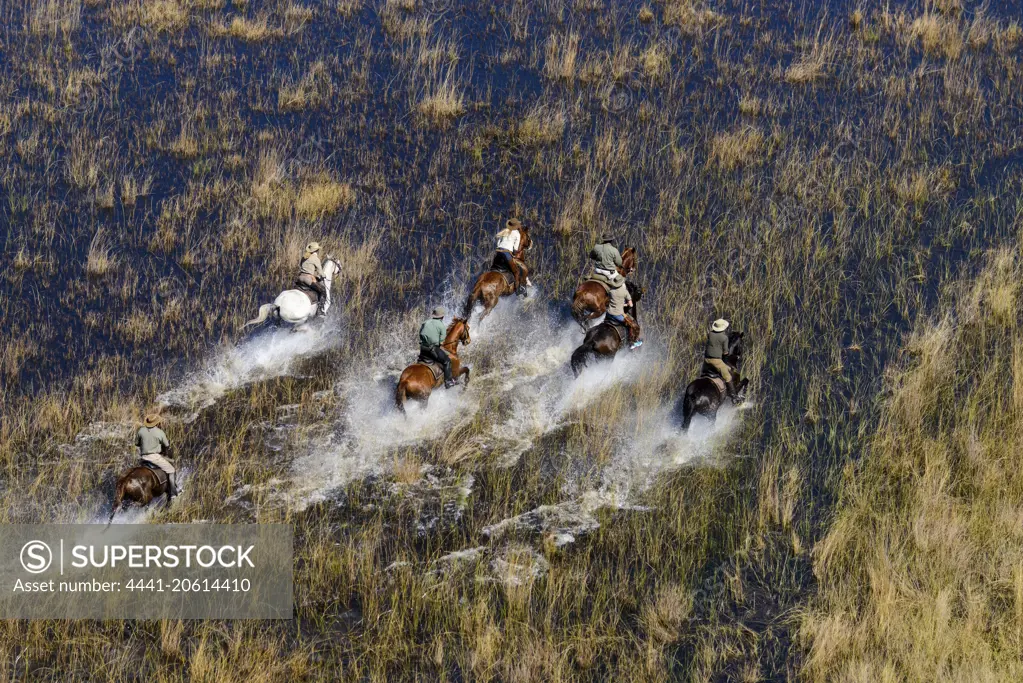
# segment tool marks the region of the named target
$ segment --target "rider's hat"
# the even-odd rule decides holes
[[[519,219],[515,218],[509,218],[506,223],[506,229],[512,230],[514,229],[518,229],[523,227],[523,225]]]
[[[148,413],[144,418],[144,425],[147,427],[154,427],[158,425],[163,421],[160,415],[156,413]]]
[[[617,238],[613,235],[609,234],[605,234],[600,238],[600,243],[613,243],[617,241]]]
[[[321,245],[315,241],[311,241],[313,242],[308,243],[305,250],[308,253],[313,253],[317,252],[321,249]]]
[[[713,332],[722,332],[729,327],[729,322],[722,318],[723,319],[718,319],[713,322],[711,328]]]
[[[446,315],[446,309],[442,306],[438,306],[433,309],[432,314],[432,318],[444,318]]]

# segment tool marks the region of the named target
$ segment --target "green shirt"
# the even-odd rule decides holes
[[[594,261],[596,266],[607,271],[614,271],[618,267],[623,266],[622,256],[616,247],[609,243],[602,243],[594,246],[589,255],[590,259]]]
[[[430,347],[437,346],[443,343],[446,335],[446,327],[442,319],[432,318],[422,324],[419,332],[420,346]]]
[[[715,332],[711,331],[708,335],[707,342],[705,349],[705,358],[721,359],[728,353],[729,345],[729,339],[727,331]]]
[[[140,450],[141,455],[156,454],[162,453],[164,448],[169,448],[170,444],[165,433],[159,427],[143,427],[138,430],[136,441],[136,445]]]

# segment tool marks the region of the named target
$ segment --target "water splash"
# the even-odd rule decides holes
[[[181,385],[161,394],[157,399],[157,404],[170,414],[179,416],[183,422],[192,422],[201,411],[213,405],[228,392],[255,382],[292,374],[299,362],[338,345],[341,341],[338,328],[326,321],[318,325],[312,325],[299,331],[283,328],[269,329],[234,346],[222,350],[206,363],[205,367],[187,376]]]

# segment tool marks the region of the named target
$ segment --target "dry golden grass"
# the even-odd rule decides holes
[[[762,161],[765,148],[765,136],[759,128],[751,127],[746,127],[732,132],[725,132],[717,134],[711,142],[710,155],[712,160],[717,166],[726,171],[731,171],[739,167]]]
[[[336,212],[353,204],[355,200],[355,193],[349,184],[336,182],[327,178],[322,178],[309,181],[303,184],[298,193],[294,203],[295,212],[300,218],[317,219]]]
[[[667,76],[671,67],[671,61],[670,56],[665,48],[658,44],[653,44],[640,54],[640,61],[645,75],[654,80],[661,80]]]
[[[914,40],[919,40],[926,53],[937,55],[942,55],[950,59],[956,59],[961,55],[964,43],[962,33],[956,20],[943,17],[937,14],[927,13],[913,20],[909,30],[909,35]]]
[[[892,393],[864,462],[846,472],[840,510],[829,534],[814,551],[821,592],[814,609],[803,619],[802,634],[809,651],[807,674],[818,679],[882,679],[915,681],[1014,680],[1023,675],[1023,664],[1017,654],[1023,638],[1023,539],[1017,531],[1023,515],[1023,455],[1022,345],[1016,340],[1022,321],[1015,294],[1023,272],[1017,246],[991,254],[977,281],[961,285],[938,322],[922,323],[909,346],[913,357],[906,368],[890,377]]]
[[[423,117],[436,125],[444,125],[466,112],[465,100],[452,74],[448,72],[442,77],[433,78],[422,98],[417,105],[417,109]]]
[[[267,15],[260,15],[252,18],[240,16],[234,16],[228,24],[216,22],[210,24],[210,34],[217,37],[231,37],[250,42],[256,42],[266,40],[280,35],[280,30],[271,26]]]
[[[548,38],[545,49],[546,58],[543,72],[546,77],[553,80],[572,80],[576,77],[577,63],[579,55],[579,35],[575,32],[565,34],[553,34]]]

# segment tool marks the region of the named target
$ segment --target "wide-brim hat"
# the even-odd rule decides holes
[[[522,223],[519,219],[515,218],[511,218],[506,221],[506,229],[518,229],[523,227]]]
[[[321,245],[318,242],[314,241],[306,245],[305,251],[308,253],[315,253],[321,249]]]
[[[606,234],[600,238],[600,243],[612,243],[617,241],[617,239],[614,235]]]
[[[157,426],[162,423],[162,418],[159,414],[155,413],[148,413],[144,418],[144,425],[147,427],[153,427]]]
[[[717,332],[722,332],[729,327],[729,322],[724,319],[718,319],[713,322],[711,327],[712,331]]]
[[[431,314],[433,318],[444,318],[446,315],[446,309],[442,306],[438,306],[433,309],[432,314]]]

